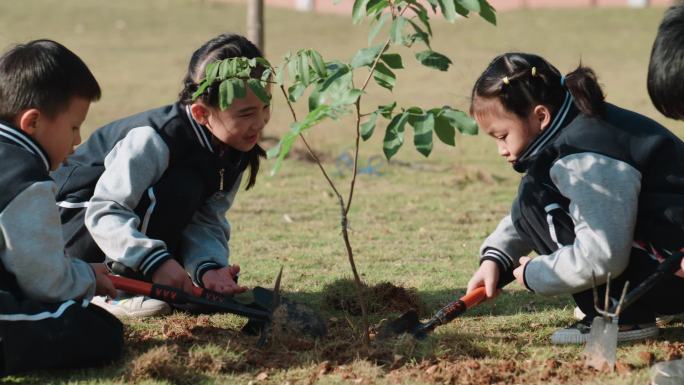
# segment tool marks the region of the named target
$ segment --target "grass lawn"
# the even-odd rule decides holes
[[[377,342],[365,352],[356,338],[358,317],[329,306],[330,285],[351,276],[340,234],[337,203],[314,164],[290,158],[274,178],[265,171],[252,191],[240,193],[229,216],[233,229],[231,244],[232,262],[242,265],[242,284],[270,286],[280,266],[284,266],[283,287],[287,295],[320,310],[328,322],[330,336],[323,341],[281,340],[262,350],[255,348],[256,339],[239,334],[242,319],[228,315],[192,316],[181,313],[162,318],[126,322],[126,355],[118,362],[104,368],[38,373],[2,379],[2,383],[34,383],[103,384],[107,383],[304,384],[383,384],[406,383],[494,384],[499,383],[646,384],[650,361],[679,357],[684,349],[682,323],[666,327],[658,340],[621,346],[618,352],[619,371],[611,375],[582,369],[579,347],[551,347],[549,334],[573,321],[571,299],[533,296],[515,284],[495,301],[475,308],[420,343],[408,338]],[[455,148],[439,145],[427,160],[410,148],[403,148],[381,176],[360,175],[351,214],[352,242],[360,271],[370,285],[385,281],[416,290],[426,309],[424,317],[464,292],[467,280],[478,264],[477,254],[480,243],[508,210],[520,177],[496,155],[495,145],[483,136],[458,137]],[[47,36],[66,44],[86,61],[103,86],[103,99],[92,106],[84,128],[85,134],[110,120],[174,101],[191,51],[209,38],[223,31],[244,32],[244,6],[194,0],[26,0],[0,2],[0,47]],[[524,10],[500,14],[497,28],[476,17],[453,24],[435,21],[433,49],[448,55],[455,63],[446,74],[416,66],[408,53],[403,57],[408,69],[398,71],[398,85],[393,95],[372,86],[365,101],[368,110],[393,98],[401,105],[438,106],[448,104],[467,110],[470,86],[492,57],[504,51],[527,51],[542,54],[566,73],[581,61],[596,70],[611,102],[650,115],[682,136],[684,125],[663,119],[650,104],[645,84],[649,51],[663,9]],[[311,46],[321,51],[326,58],[349,59],[366,44],[367,26],[353,26],[350,17],[305,14],[279,9],[266,9],[266,56],[276,63],[285,52]],[[307,136],[344,192],[348,179],[336,171],[335,158],[352,144],[352,125],[345,121],[316,128]],[[288,130],[289,113],[279,98],[274,99],[274,117],[265,134],[277,137]],[[361,166],[382,152],[379,135],[363,145]],[[374,324],[397,315],[396,311],[379,311],[370,315]]]

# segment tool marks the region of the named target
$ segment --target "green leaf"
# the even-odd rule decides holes
[[[339,94],[335,99],[333,104],[338,106],[345,105],[350,105],[355,103],[362,94],[362,91],[359,89],[347,89]]]
[[[458,18],[456,11],[455,0],[437,0],[439,4],[442,13],[446,20],[452,23]]]
[[[298,135],[302,133],[306,130],[316,125],[329,116],[331,108],[330,106],[322,104],[315,108],[314,110],[310,111],[304,119],[298,122],[293,123],[291,127],[291,132]]]
[[[403,44],[404,40],[403,33],[406,22],[406,18],[398,15],[391,25],[390,34],[390,38],[393,44]]]
[[[263,57],[256,57],[255,60],[255,62],[266,68],[271,68],[272,66],[268,60]]]
[[[371,45],[373,40],[374,40],[377,35],[382,28],[385,22],[390,18],[390,14],[388,13],[383,13],[379,20],[374,23],[369,33],[368,38],[368,45]]]
[[[230,80],[225,80],[220,83],[219,90],[219,106],[221,110],[227,110],[231,104],[234,98],[234,88],[232,85]]]
[[[404,68],[403,66],[402,59],[400,55],[395,53],[390,53],[392,54],[385,54],[381,55],[381,59],[389,68],[394,69],[400,69]]]
[[[434,116],[428,113],[420,115],[409,120],[410,124],[414,127],[414,144],[417,150],[426,157],[430,154],[433,148],[433,131],[435,124]]]
[[[341,65],[334,69],[331,75],[324,81],[322,86],[320,87],[320,91],[323,92],[333,84],[337,82],[351,71],[347,65]]]
[[[246,96],[246,92],[245,81],[241,79],[235,78],[231,78],[230,81],[232,85],[235,99],[236,98],[245,98]]]
[[[468,10],[474,12],[479,13],[481,9],[479,0],[457,0],[460,5],[461,5]]]
[[[276,69],[275,78],[276,83],[278,86],[282,86],[284,82],[284,71],[285,63],[283,62],[284,63],[280,63]]]
[[[289,78],[291,82],[295,82],[299,80],[297,76],[298,72],[298,60],[299,56],[298,55],[288,60],[287,64],[288,68],[288,72]]]
[[[479,0],[480,6],[481,7],[480,16],[487,21],[493,25],[497,25],[496,16],[496,10],[485,0]]]
[[[323,78],[327,77],[327,69],[324,61],[322,57],[318,52],[314,50],[310,50],[309,53],[314,69],[319,77]]]
[[[308,101],[308,107],[309,111],[315,110],[317,107],[325,102],[325,99],[324,94],[319,91],[319,87],[315,87],[309,96]]]
[[[302,82],[305,86],[309,85],[311,81],[309,67],[308,57],[305,52],[301,52],[297,59],[298,63],[298,73]]]
[[[192,98],[193,101],[197,100],[206,90],[210,85],[210,84],[206,79],[203,81],[202,81],[197,91],[194,92]]]
[[[441,9],[441,6],[439,2],[439,0],[427,0],[431,7],[433,11],[434,12],[436,13],[437,8],[440,7]]]
[[[387,127],[383,143],[383,151],[388,161],[398,152],[399,148],[403,145],[404,139],[405,124],[407,123],[409,114],[404,112],[403,113],[395,115]]]
[[[410,20],[409,21],[409,22],[414,29],[416,33],[409,35],[410,44],[411,43],[412,44],[417,40],[423,42],[426,46],[430,47],[430,35],[429,35],[419,26],[414,22]]]
[[[441,115],[441,109],[434,109],[429,111],[429,115],[430,114],[434,116],[434,130],[438,138],[444,143],[451,146],[455,146],[455,129],[452,125],[449,119]]]
[[[294,103],[295,102],[302,96],[306,88],[303,84],[299,83],[294,84],[288,88],[288,97],[290,101]]]
[[[206,75],[206,79],[209,84],[213,83],[214,81],[218,75],[219,68],[220,62],[216,61],[218,62],[213,62],[207,65],[206,69],[205,70]]]
[[[360,68],[360,67],[372,65],[375,59],[380,53],[384,46],[385,45],[380,44],[372,47],[360,49],[352,60],[350,65],[352,69]]]
[[[382,116],[386,119],[391,119],[393,111],[397,104],[396,102],[392,102],[394,103],[390,104],[378,106],[378,110],[377,110],[380,114]]]
[[[418,53],[415,55],[417,60],[422,64],[428,67],[434,68],[443,71],[448,71],[449,65],[453,63],[449,58],[441,54],[431,50],[427,50]]]
[[[366,7],[367,15],[372,18],[376,18],[385,11],[389,4],[389,0],[369,0]]]
[[[287,132],[283,137],[277,146],[270,149],[267,153],[268,158],[272,159],[277,156],[277,160],[271,172],[272,176],[276,174],[279,170],[285,157],[289,152],[293,144],[297,137],[297,135],[291,132]]]
[[[271,95],[265,89],[260,81],[256,79],[248,79],[247,83],[249,87],[256,96],[265,104],[269,104],[271,99]]]
[[[412,8],[414,9],[414,10],[419,19],[423,24],[427,30],[429,35],[432,36],[432,31],[431,26],[429,20],[429,16],[427,10],[419,3],[415,3]]]
[[[369,117],[369,119],[360,126],[360,132],[361,136],[364,141],[368,140],[373,134],[375,128],[378,115],[378,111],[372,113]]]
[[[464,112],[456,110],[449,108],[444,108],[441,116],[449,120],[451,125],[457,128],[461,133],[469,135],[476,135],[478,132],[478,127],[476,121]]]
[[[369,0],[355,0],[352,11],[352,20],[354,24],[358,24],[361,20],[362,21],[365,15],[366,11],[366,4],[367,6]]]
[[[227,59],[220,62],[219,67],[218,78],[222,80],[223,80],[229,77],[230,73],[229,72],[230,66],[229,59]]]
[[[374,79],[378,85],[387,89],[391,91],[395,85],[396,79],[395,75],[387,66],[380,62],[378,62],[375,68],[373,75]]]

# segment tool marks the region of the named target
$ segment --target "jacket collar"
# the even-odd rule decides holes
[[[26,150],[41,159],[48,172],[50,171],[50,167],[49,156],[39,144],[31,137],[22,131],[12,126],[5,122],[0,122],[0,141],[18,146]]]
[[[543,130],[541,134],[531,142],[512,167],[519,172],[525,172],[536,157],[536,155],[548,146],[552,141],[562,130],[566,126],[577,116],[578,111],[574,104],[574,100],[570,93],[566,91],[564,101],[547,129]]]
[[[193,131],[197,140],[202,147],[222,158],[229,163],[236,163],[239,168],[246,160],[246,153],[228,147],[229,151],[221,152],[217,152],[212,145],[210,139],[213,135],[205,126],[198,123],[194,118],[191,113],[189,105],[185,105],[184,109]]]
[[[197,122],[192,115],[190,111],[190,106],[186,104],[185,110],[187,117],[190,122],[193,131],[200,145],[204,148],[208,150],[212,153],[214,153],[214,150],[210,140],[212,136],[211,132],[205,127]]]

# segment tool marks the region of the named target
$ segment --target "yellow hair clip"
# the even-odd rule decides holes
[[[502,80],[504,84],[509,85],[510,83],[509,79],[506,75]]]
[[[535,77],[537,72],[536,67],[533,66],[531,69],[531,76],[534,77]]]

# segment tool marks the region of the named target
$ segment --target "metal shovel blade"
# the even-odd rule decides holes
[[[618,325],[618,318],[609,318],[608,321],[603,317],[598,316],[593,319],[590,332],[584,352],[585,364],[598,370],[611,372],[615,369],[616,360]]]

